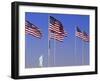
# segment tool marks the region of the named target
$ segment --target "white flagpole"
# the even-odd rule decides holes
[[[49,30],[49,22],[50,24],[49,19],[50,19],[48,15],[48,67],[49,65],[50,60],[49,62],[50,50],[50,38],[49,33],[50,35]]]
[[[56,40],[54,39],[54,66],[55,66],[55,54],[56,54]],[[54,35],[55,36],[55,35]],[[55,38],[55,37],[54,37]]]
[[[84,40],[82,40],[82,64],[84,64]]]
[[[76,26],[75,28],[75,40],[74,51],[74,62],[76,65]]]

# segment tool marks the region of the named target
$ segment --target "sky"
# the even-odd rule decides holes
[[[89,36],[89,15],[78,15],[72,14],[58,14],[46,13],[42,13],[26,12],[25,15],[25,20],[27,20],[38,27],[41,31],[43,36],[41,37],[43,38],[39,39],[35,37],[28,34],[25,34],[25,68],[36,68],[40,67],[39,64],[39,57],[42,56],[43,56],[43,67],[53,67],[70,66],[74,66],[89,65],[89,42],[85,42],[83,41],[79,38],[75,36],[76,27],[78,26],[79,27],[81,31],[85,31]],[[49,21],[49,17],[52,16],[61,22],[63,26],[65,31],[68,33],[68,36],[64,38],[63,42],[60,42],[53,39],[50,39],[50,53],[49,57],[48,56],[48,35]],[[48,62],[48,58],[49,58],[49,63]]]

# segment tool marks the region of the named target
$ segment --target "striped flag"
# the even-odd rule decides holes
[[[83,41],[88,42],[89,42],[89,37],[85,31],[83,33]]]
[[[76,36],[82,39],[83,39],[83,33],[77,26],[75,33]]]
[[[76,36],[82,39],[83,41],[88,42],[89,42],[89,37],[85,31],[83,33],[77,26],[76,32]]]
[[[40,38],[42,37],[42,34],[39,28],[33,24],[28,21],[25,21],[25,33],[28,34],[29,34],[35,37]]]
[[[63,38],[67,36],[67,32],[65,32],[62,24],[60,21],[51,16],[50,17],[50,21],[49,25],[50,23],[49,28],[50,34],[50,38],[53,39],[57,40],[61,42],[65,39]]]

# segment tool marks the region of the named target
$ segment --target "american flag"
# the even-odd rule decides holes
[[[25,33],[31,35],[35,37],[40,38],[42,37],[42,34],[39,28],[33,24],[26,20],[25,23]]]
[[[85,31],[83,33],[77,26],[76,35],[76,36],[82,39],[83,41],[88,42],[89,42],[89,37]]]
[[[50,17],[50,23],[49,28],[50,34],[49,34],[51,39],[54,39],[59,41],[63,41],[64,37],[68,36],[67,35],[67,32],[65,32],[62,24],[60,21],[51,16]]]
[[[89,42],[89,36],[84,30],[83,35],[83,41],[88,42]]]
[[[82,39],[83,39],[83,33],[77,26],[75,33],[76,36]]]

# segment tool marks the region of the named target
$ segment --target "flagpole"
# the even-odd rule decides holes
[[[74,62],[76,65],[76,26],[75,28],[75,41],[74,52]]]
[[[56,48],[56,40],[54,38],[54,67],[55,65],[55,60]],[[55,35],[54,34],[54,36],[55,36]]]
[[[82,40],[82,64],[84,64],[84,40]]]
[[[49,17],[48,15],[48,67],[50,65],[49,62],[50,63],[49,59],[51,58],[49,58],[50,54],[50,38],[49,33],[50,35],[49,28]]]

